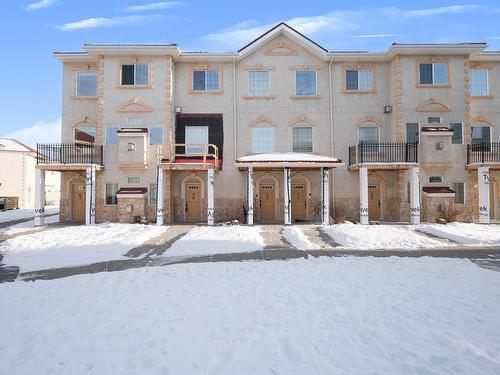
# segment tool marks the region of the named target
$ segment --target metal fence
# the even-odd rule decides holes
[[[98,145],[83,143],[56,143],[38,144],[37,142],[37,164],[94,164],[103,165],[103,145]]]

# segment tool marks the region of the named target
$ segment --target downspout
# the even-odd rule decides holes
[[[330,132],[331,150],[331,154],[333,158],[334,156],[334,145],[333,132],[334,128],[333,113],[333,104],[332,83],[332,71],[333,55],[332,55],[330,60],[329,67],[329,101],[330,123]]]
[[[234,152],[234,160],[236,161],[238,153],[237,152],[237,113],[236,80],[236,55],[233,55],[233,132],[234,140],[233,138]]]

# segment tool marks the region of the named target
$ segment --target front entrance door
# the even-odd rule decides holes
[[[86,199],[86,186],[83,184],[73,184],[72,205],[72,221],[85,221]]]
[[[369,220],[380,220],[380,189],[379,184],[368,183],[368,198]]]
[[[273,184],[260,184],[260,219],[263,221],[275,221],[275,193]]]
[[[292,186],[292,221],[306,221],[306,191],[305,184],[301,183],[293,183]]]
[[[191,221],[201,221],[201,189],[200,184],[186,184],[186,220]]]

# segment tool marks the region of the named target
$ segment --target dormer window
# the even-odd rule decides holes
[[[121,67],[121,85],[126,86],[148,86],[148,64],[123,64]]]

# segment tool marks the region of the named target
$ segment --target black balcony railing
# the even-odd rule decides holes
[[[357,145],[349,147],[349,166],[365,163],[418,163],[418,143],[413,143],[373,142],[361,142]]]
[[[500,142],[475,142],[467,145],[467,164],[480,163],[500,163]]]
[[[38,144],[37,142],[37,164],[92,164],[103,165],[103,146],[88,143],[62,143]]]

